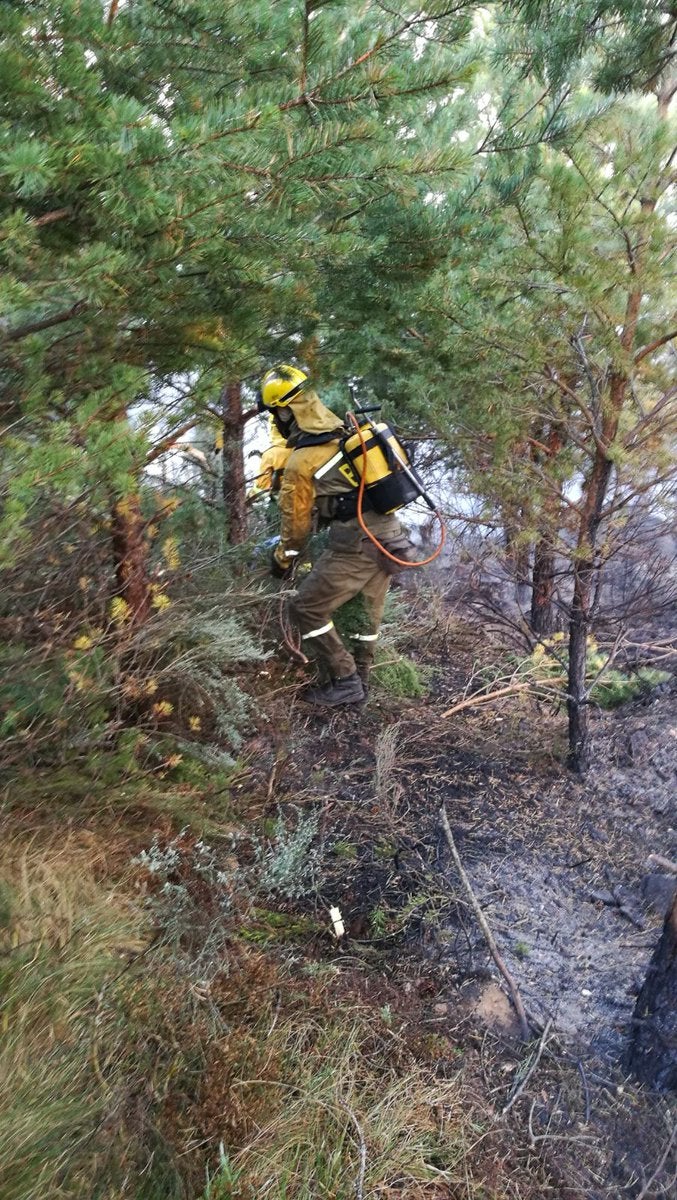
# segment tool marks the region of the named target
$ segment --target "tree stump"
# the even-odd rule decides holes
[[[627,1066],[637,1079],[658,1091],[677,1091],[677,896],[666,917],[662,935],[652,957],[644,983],[638,997],[634,1015],[634,1030],[627,1058]]]

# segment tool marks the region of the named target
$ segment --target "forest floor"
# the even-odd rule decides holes
[[[496,648],[476,620],[448,618],[423,647],[415,638],[408,652],[429,675],[432,687],[426,699],[396,701],[375,689],[365,709],[319,718],[286,694],[272,717],[273,734],[260,745],[259,782],[266,795],[266,809],[310,806],[321,809],[322,879],[310,911],[322,931],[305,952],[342,971],[359,961],[364,988],[400,1033],[427,1035],[449,1066],[462,1063],[493,1119],[509,1104],[512,1133],[533,1173],[535,1153],[541,1173],[535,1195],[602,1197],[641,1193],[671,1132],[669,1111],[639,1094],[622,1072],[635,1001],[676,882],[650,862],[652,852],[676,858],[675,801],[677,779],[676,681],[614,711],[592,713],[592,770],[581,780],[564,768],[564,715],[519,697],[445,719],[440,715],[457,700],[478,661],[495,661]],[[519,1025],[450,859],[440,820],[444,804],[462,860],[529,1014],[535,1038],[547,1027],[541,1062],[516,1101],[514,1095],[534,1056],[519,1045]],[[338,942],[331,937],[330,906],[339,907],[347,932]],[[660,1195],[676,1164],[667,1159],[647,1195]]]
[[[411,636],[405,649],[429,685],[420,699],[400,698],[376,683],[362,708],[321,716],[302,705],[300,671],[273,657],[251,672],[247,690],[260,697],[257,720],[228,786],[119,781],[119,771],[66,785],[53,773],[6,793],[3,862],[12,890],[6,962],[18,998],[5,1020],[10,1035],[0,1099],[14,1115],[0,1130],[0,1192],[11,1200],[43,1195],[131,1200],[610,1200],[669,1195],[675,1179],[675,1104],[642,1092],[622,1069],[635,1000],[661,925],[671,880],[647,861],[651,853],[677,857],[673,807],[677,764],[674,680],[619,710],[593,713],[593,767],[583,780],[565,770],[565,715],[521,695],[444,718],[479,664],[496,662],[505,649],[473,614],[421,597],[408,605]],[[467,873],[532,1020],[533,1037],[526,1046],[449,854],[439,817],[444,804]],[[31,1161],[23,1103],[30,1104],[39,1156]],[[346,932],[337,938],[332,909],[338,907]]]

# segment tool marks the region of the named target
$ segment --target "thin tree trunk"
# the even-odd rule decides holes
[[[240,381],[227,384],[222,395],[223,431],[223,478],[222,483],[223,497],[228,519],[228,540],[231,545],[240,545],[247,540],[247,516],[243,432],[244,422],[243,418]]]
[[[587,702],[585,683],[586,649],[595,574],[596,542],[612,469],[612,459],[608,456],[616,437],[629,383],[629,373],[623,368],[610,372],[607,396],[601,398],[600,412],[595,416],[595,447],[592,464],[584,487],[576,551],[573,559],[574,575],[574,590],[569,627],[568,711],[569,737],[568,766],[581,773],[587,764],[587,739],[588,735]],[[647,226],[639,225],[639,239],[634,246],[627,245],[631,285],[627,298],[623,325],[618,346],[625,358],[633,352],[644,288],[643,271],[650,234]],[[641,215],[648,223],[656,207],[660,181],[658,174],[640,202]],[[661,94],[658,98],[659,113],[664,120],[668,111]]]
[[[126,622],[127,628],[136,629],[143,625],[151,612],[151,594],[148,567],[148,547],[138,494],[131,494],[114,503],[111,514],[112,526],[112,548],[118,595],[124,600],[129,610]]]
[[[530,624],[533,631],[540,637],[546,637],[555,631],[554,593],[555,589],[555,552],[549,540],[544,537],[536,543],[532,573],[532,593],[530,615]]]
[[[556,535],[560,528],[562,503],[560,494],[554,491],[545,493],[539,523],[541,534],[535,545],[531,582],[532,590],[530,614],[530,626],[539,637],[545,637],[555,632],[556,624],[554,602],[555,593]],[[565,440],[565,431],[562,423],[553,420],[546,436],[544,430],[538,430],[539,446],[532,446],[532,458],[536,464],[543,460],[551,463],[562,450]]]
[[[568,709],[569,747],[567,762],[570,768],[580,773],[587,767],[588,705],[586,686],[586,664],[587,642],[590,626],[590,614],[595,576],[595,547],[613,463],[598,448],[585,490],[585,501],[578,538],[577,555],[573,558],[574,586],[569,625]],[[615,436],[622,403],[621,397],[614,422],[609,428],[609,445]]]

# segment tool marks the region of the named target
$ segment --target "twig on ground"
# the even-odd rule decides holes
[[[658,1163],[653,1173],[644,1185],[641,1191],[637,1196],[637,1200],[643,1200],[648,1194],[650,1190],[658,1179],[666,1163],[671,1151],[677,1137],[677,1123],[672,1130],[670,1137]]]
[[[531,685],[526,682],[513,684],[490,693],[482,695],[469,697],[453,706],[441,714],[441,719],[444,719],[461,711],[467,708],[490,702],[508,695],[515,694],[527,690]]]
[[[585,1101],[585,1109],[584,1126],[588,1125],[590,1118],[590,1092],[585,1071],[582,1062],[578,1060],[577,1065],[583,1086]]]
[[[513,1092],[501,1112],[501,1117],[505,1116],[525,1089],[528,1082],[534,1073],[538,1065],[547,1042],[548,1035],[552,1026],[552,1018],[549,1018],[545,1026],[532,1062],[519,1085]]]
[[[358,1135],[360,1151],[360,1167],[358,1176],[355,1187],[355,1200],[363,1200],[363,1192],[366,1169],[367,1149],[361,1127],[355,1114],[345,1101],[339,1100],[340,1105],[350,1117]]]
[[[648,857],[648,862],[661,868],[668,873],[677,875],[677,862],[672,861],[659,854],[650,853]]]
[[[523,1040],[528,1041],[530,1037],[530,1028],[522,1000],[515,982],[499,952],[494,938],[485,916],[476,897],[459,855],[453,836],[445,807],[443,804],[440,810],[440,818],[447,842],[454,862],[476,918],[485,937],[490,953],[508,988],[512,1002],[519,1020]]]

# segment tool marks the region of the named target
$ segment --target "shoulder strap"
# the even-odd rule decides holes
[[[338,430],[315,434],[311,434],[301,433],[298,439],[294,439],[294,447],[295,449],[325,444],[333,441],[339,442],[343,436],[341,429]]]

